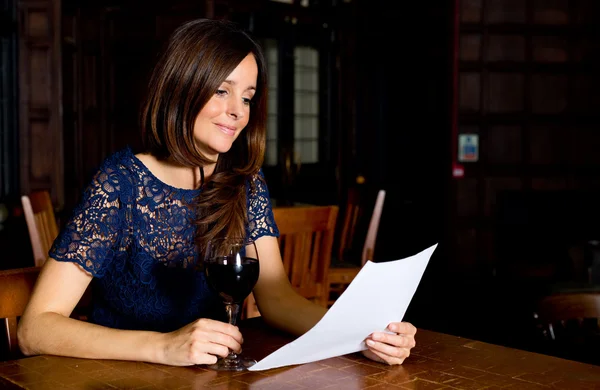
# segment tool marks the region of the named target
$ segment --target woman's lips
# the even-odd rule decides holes
[[[230,127],[218,124],[217,123],[217,127],[224,133],[230,136],[236,135],[235,134],[235,129],[234,129]]]

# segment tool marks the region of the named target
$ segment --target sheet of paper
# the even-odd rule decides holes
[[[302,336],[280,348],[248,369],[252,371],[266,370],[279,367],[306,363],[352,353],[366,349],[365,338],[375,331],[384,331],[389,323],[401,321],[417,288],[431,256],[439,244],[435,244],[419,253],[403,259],[380,263],[367,262],[346,290],[316,325]]]

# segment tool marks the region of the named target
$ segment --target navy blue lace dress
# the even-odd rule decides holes
[[[92,283],[93,299],[92,322],[113,328],[164,331],[175,330],[199,318],[225,319],[222,301],[208,286],[202,273],[194,270],[199,257],[194,242],[195,226],[192,222],[196,214],[188,206],[194,197],[201,195],[201,190],[188,190],[171,187],[154,176],[133,153],[129,147],[107,158],[84,193],[82,201],[75,209],[71,218],[50,249],[49,255],[56,260],[77,263],[94,276]],[[268,190],[261,172],[253,178],[256,190],[251,192],[248,184],[248,223],[246,234],[254,239],[267,235],[277,237],[279,233],[273,217]]]

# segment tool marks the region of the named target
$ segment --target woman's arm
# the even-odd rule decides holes
[[[69,317],[93,277],[74,263],[60,262],[50,258],[46,262],[39,276],[28,304],[18,326],[18,338],[20,347],[25,355],[46,354],[87,358],[141,361],[177,365],[208,364],[216,362],[217,356],[226,356],[229,348],[239,351],[242,338],[238,328],[219,321],[201,319],[172,333],[119,330],[77,320]]]
[[[284,269],[277,238],[272,236],[261,236],[256,242],[260,263],[260,274],[259,279],[253,291],[261,314],[266,322],[273,326],[295,335],[300,335],[311,329],[326,313],[327,309],[312,302],[297,294],[291,285]]]
[[[277,238],[269,236],[263,236],[256,241],[260,262],[260,275],[254,293],[259,309],[266,322],[278,328],[296,335],[300,335],[311,329],[326,313],[327,309],[312,302],[298,295],[291,285],[284,269]],[[362,354],[373,360],[392,365],[401,364],[410,355],[410,351],[415,345],[415,337],[416,329],[412,324],[405,322],[396,322],[388,325],[388,329],[394,333],[376,332],[365,337],[367,348]]]

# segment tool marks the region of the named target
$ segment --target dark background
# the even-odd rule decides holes
[[[272,196],[283,201],[343,205],[348,188],[362,177],[364,190],[373,196],[381,187],[388,191],[375,252],[376,261],[396,260],[439,243],[405,318],[417,326],[527,349],[539,350],[537,329],[532,313],[538,299],[563,284],[598,284],[594,240],[599,240],[600,141],[599,2],[592,0],[480,0],[442,1],[324,0],[286,4],[263,0],[147,2],[143,1],[1,0],[1,55],[0,202],[7,207],[8,217],[0,231],[1,268],[28,266],[32,261],[26,227],[19,206],[19,196],[37,188],[50,188],[59,218],[63,224],[99,163],[110,153],[126,145],[139,146],[137,115],[147,76],[159,48],[175,27],[186,20],[204,16],[236,20],[262,38],[277,37],[280,43],[279,93],[280,135],[279,165],[265,170]],[[290,175],[282,164],[293,146],[293,59],[290,53],[295,44],[309,44],[321,50],[321,161]],[[452,177],[459,132],[479,135],[479,161],[463,164],[464,177]]]

